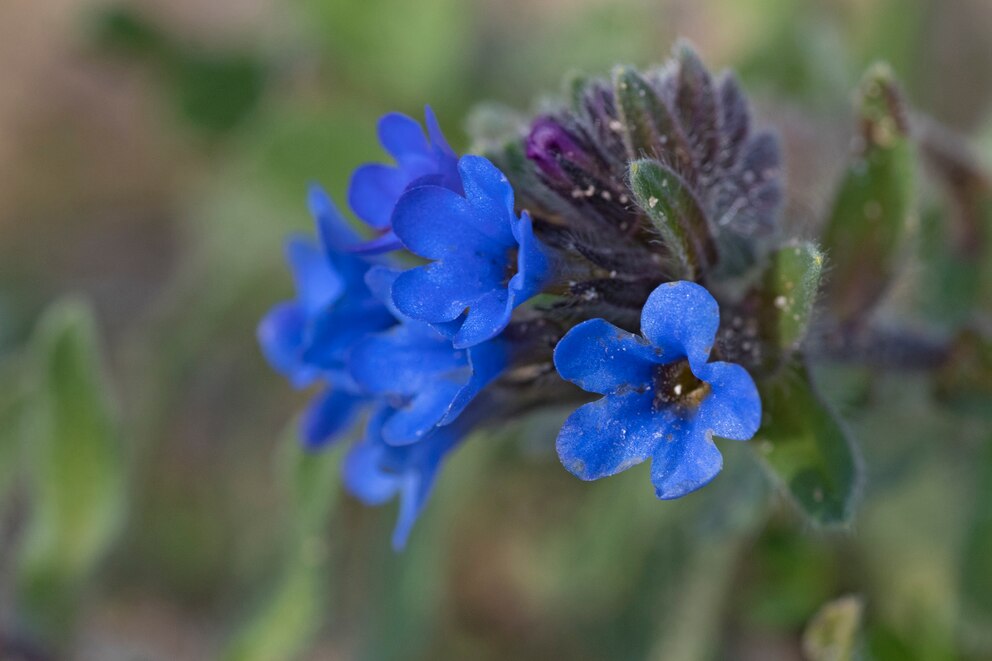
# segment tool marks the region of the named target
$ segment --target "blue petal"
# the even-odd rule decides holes
[[[735,364],[724,362],[707,363],[695,375],[710,385],[711,391],[701,404],[696,415],[695,424],[717,436],[734,440],[746,440],[751,438],[757,431],[761,424],[762,408],[759,394],[753,380],[744,368]]]
[[[404,246],[402,243],[391,229],[383,234],[373,239],[357,243],[349,248],[350,252],[360,255],[376,255],[400,249]]]
[[[713,443],[711,434],[690,422],[683,422],[686,426],[672,442],[660,444],[652,459],[651,478],[658,498],[665,500],[679,498],[704,486],[714,479],[722,467],[722,455]]]
[[[350,301],[337,305],[316,318],[312,332],[312,339],[303,356],[304,360],[326,369],[339,368],[347,353],[356,343],[367,335],[387,329],[395,324],[395,319],[382,304],[371,298],[362,300]]]
[[[502,245],[512,246],[515,242],[510,223],[517,219],[514,210],[514,194],[513,189],[506,176],[487,159],[481,156],[467,155],[459,160],[458,167],[465,195],[474,212],[470,217],[475,229]]]
[[[430,106],[426,104],[425,109],[425,121],[429,138],[433,148],[442,155],[449,157],[453,160],[458,160],[454,152],[448,143],[441,130],[435,114]]]
[[[320,186],[314,184],[309,187],[308,196],[308,205],[311,214],[315,219],[319,236],[326,252],[331,252],[343,250],[356,243],[361,239],[341,214],[328,195]]]
[[[404,271],[381,265],[375,265],[368,270],[365,276],[365,282],[373,298],[382,303],[398,321],[406,321],[411,319],[400,313],[393,303],[392,290],[394,282]]]
[[[576,384],[586,391],[604,394],[639,388],[643,390],[650,386],[653,380],[653,370],[658,361],[655,349],[640,337],[627,332],[602,319],[592,319],[576,325],[559,341],[554,352],[554,363],[561,377]]]
[[[298,299],[307,314],[313,315],[330,305],[344,292],[345,284],[340,276],[332,268],[324,253],[310,241],[299,237],[289,239],[286,247],[287,257],[293,276]]]
[[[497,241],[493,238],[491,225],[506,225],[506,235],[510,234],[506,213],[483,221],[479,220],[473,202],[442,186],[426,185],[410,189],[399,198],[392,217],[393,230],[406,247],[419,256],[434,260],[449,258],[459,251],[481,250],[487,253],[498,254],[502,257],[514,243],[511,236],[506,240]]]
[[[378,132],[379,140],[384,149],[394,157],[398,162],[408,155],[428,156],[430,149],[421,127],[417,121],[400,113],[390,113],[383,116],[378,122]]]
[[[307,386],[315,380],[319,373],[317,369],[304,363],[302,359],[306,317],[299,305],[295,302],[283,302],[273,307],[260,322],[257,331],[257,337],[264,356],[275,370],[289,379],[294,387],[301,388]]]
[[[468,350],[469,362],[472,372],[470,380],[457,394],[439,425],[446,425],[453,422],[482,389],[498,377],[507,366],[509,357],[508,348],[504,342],[498,339],[477,345]]]
[[[374,163],[361,166],[354,171],[349,187],[348,196],[349,205],[356,214],[374,228],[384,229],[389,227],[393,209],[409,181],[407,175],[397,167]]]
[[[342,477],[346,489],[365,504],[374,506],[386,503],[399,491],[402,485],[401,477],[394,473],[384,471],[382,467],[383,461],[389,451],[382,442],[380,433],[383,418],[388,411],[384,408],[380,408],[372,414],[369,420],[364,438],[352,446],[345,458],[342,467]]]
[[[440,322],[431,322],[431,327],[448,339],[452,339],[459,331],[468,313],[466,312],[452,320]]]
[[[436,475],[435,470],[426,478],[416,473],[405,475],[400,482],[401,497],[400,508],[396,524],[392,535],[391,542],[393,549],[398,552],[403,550],[407,543],[411,532],[430,495]]]
[[[550,261],[533,233],[532,221],[528,213],[524,211],[520,219],[512,225],[513,234],[518,245],[517,266],[517,272],[511,280],[509,286],[514,295],[515,299],[521,303],[539,293],[547,282],[551,269]]]
[[[387,332],[370,335],[356,344],[352,350],[348,360],[349,368],[357,383],[371,393],[399,393],[412,395],[431,387],[438,375],[464,369],[466,383],[468,379],[468,357],[465,351],[456,351],[446,339],[424,325],[431,335],[426,335],[419,329],[412,329],[407,325],[401,325]]]
[[[670,410],[652,411],[652,392],[642,393],[633,392],[608,396],[579,408],[566,421],[558,435],[556,445],[559,457],[565,468],[583,480],[592,480],[613,475],[642,462],[652,455],[674,421],[674,414]]]
[[[332,251],[327,253],[327,258],[334,269],[345,284],[345,290],[346,298],[353,300],[371,296],[365,283],[365,275],[371,264],[365,259],[346,251]]]
[[[549,262],[533,237],[530,218],[525,212],[522,219],[513,225],[513,234],[524,241],[518,249],[518,271],[509,281],[505,290],[498,286],[499,272],[507,268],[495,259],[488,262],[490,269],[488,277],[496,287],[471,303],[466,318],[453,338],[454,346],[460,348],[473,346],[497,336],[509,323],[514,309],[540,292],[546,282]]]
[[[717,303],[705,288],[692,282],[681,281],[662,284],[651,293],[642,310],[641,323],[642,334],[656,347],[662,350],[661,360],[667,363],[686,357],[694,370],[705,363],[711,350],[719,323],[719,311]]]
[[[381,407],[371,416],[365,437],[350,450],[343,463],[343,478],[347,490],[369,505],[381,505],[399,493],[401,500],[400,510],[392,541],[396,550],[402,549],[415,522],[428,500],[441,465],[447,456],[462,440],[464,431],[453,426],[437,430],[415,445],[394,448],[385,444],[382,437],[382,423],[393,412],[387,407]]]
[[[392,295],[397,309],[403,314],[412,318],[432,323],[454,321],[472,304],[494,289],[489,280],[495,277],[492,273],[496,269],[475,255],[458,253],[448,260],[414,268],[401,274],[393,284]]]
[[[335,440],[340,434],[348,429],[354,421],[360,406],[364,403],[365,399],[336,388],[329,388],[313,399],[303,414],[300,425],[301,439],[305,446],[312,449],[320,448]]]
[[[497,289],[486,293],[471,303],[467,315],[458,331],[452,339],[453,346],[457,348],[471,347],[491,339],[498,335],[509,323],[513,308],[512,304],[509,300],[507,291]]]
[[[423,509],[433,489],[440,468],[447,455],[462,441],[462,431],[447,427],[436,431],[417,445],[398,449],[403,450],[408,449],[407,466],[403,473],[404,477],[401,488],[401,507],[392,538],[393,548],[397,551],[402,550],[405,546],[413,526]]]
[[[398,408],[384,423],[382,433],[384,441],[389,445],[402,446],[420,441],[430,432],[435,429],[451,408],[453,403],[469,378],[470,374],[467,366],[461,373],[439,378],[416,394],[403,406]]]

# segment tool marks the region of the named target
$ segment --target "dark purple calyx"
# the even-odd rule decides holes
[[[563,166],[564,162],[569,162],[582,169],[589,169],[592,165],[592,160],[585,150],[581,148],[573,136],[552,117],[544,116],[535,119],[526,140],[526,156],[549,178],[560,183],[569,183],[571,179]]]

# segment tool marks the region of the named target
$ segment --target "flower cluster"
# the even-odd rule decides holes
[[[689,48],[682,47],[669,66],[643,74],[619,68],[611,80],[587,80],[571,105],[538,117],[484,155],[455,155],[429,107],[426,112],[426,134],[412,118],[390,113],[379,122],[379,139],[396,164],[367,164],[354,171],[348,196],[351,209],[376,235],[360,239],[319,189],[310,196],[321,242],[291,238],[287,255],[296,285],[296,299],[275,306],[259,326],[259,341],[271,365],[299,388],[320,384],[323,389],[303,415],[301,435],[308,447],[320,447],[343,435],[360,412],[366,421],[359,439],[350,446],[343,468],[346,488],[368,505],[401,498],[393,545],[402,548],[446,457],[475,430],[540,407],[571,402],[578,406],[557,435],[557,452],[565,468],[586,481],[608,476],[651,458],[651,479],[659,499],[678,498],[707,484],[723,464],[713,438],[747,440],[761,423],[761,402],[750,374],[764,364],[738,330],[759,323],[749,294],[716,299],[710,292],[749,291],[747,286],[722,287],[761,261],[774,234],[780,191],[777,142],[768,134],[752,134],[744,98],[730,75],[715,83]],[[668,188],[654,188],[636,173],[650,170]]]

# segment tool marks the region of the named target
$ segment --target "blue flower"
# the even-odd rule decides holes
[[[589,391],[606,396],[578,409],[566,421],[557,438],[557,450],[564,467],[584,481],[616,474],[651,457],[651,478],[659,499],[679,498],[709,483],[722,468],[722,456],[712,441],[714,436],[745,441],[755,434],[761,421],[761,402],[753,380],[742,366],[724,362],[707,362],[719,323],[718,304],[704,288],[691,282],[673,282],[656,287],[643,307],[641,321],[642,337],[628,333],[601,319],[591,319],[572,328],[555,348],[554,361],[560,376]]]
[[[427,324],[409,318],[392,309],[400,323],[388,331],[370,335],[356,344],[350,354],[348,363],[352,377],[363,390],[390,403],[390,412],[383,417],[381,435],[385,442],[392,445],[402,445],[419,441],[436,427],[450,424],[485,386],[498,376],[507,364],[507,348],[505,342],[498,338],[466,349],[455,349],[450,340]],[[390,289],[400,272],[382,267],[375,267],[368,272],[366,279],[372,291],[388,300]]]
[[[437,329],[452,334],[455,348],[470,347],[495,337],[508,325],[513,308],[540,292],[551,272],[548,257],[534,236],[531,220],[525,211],[519,219],[515,214],[513,190],[505,176],[489,160],[476,156],[463,156],[458,165],[465,196],[440,186],[426,185],[411,189],[398,201],[393,217],[393,229],[404,245],[414,253],[434,262],[405,272],[394,283],[392,294],[397,308],[408,317],[434,324]]]
[[[445,458],[463,439],[462,425],[442,427],[435,430],[418,443],[399,447],[386,443],[382,436],[383,427],[391,412],[389,406],[381,406],[370,418],[364,438],[351,448],[343,463],[343,479],[347,489],[367,505],[383,505],[398,494],[401,500],[399,516],[392,538],[393,549],[401,550],[405,545],[411,529],[429,497],[439,469]]]
[[[376,163],[366,164],[355,170],[349,188],[349,203],[353,211],[373,228],[382,233],[377,238],[353,247],[353,252],[380,253],[403,247],[391,229],[391,220],[394,208],[401,195],[409,188],[425,184],[439,185],[461,193],[461,184],[457,169],[458,158],[443,136],[433,112],[429,106],[425,108],[427,137],[414,119],[398,113],[390,113],[381,118],[377,127],[381,145],[395,160],[395,166]]]
[[[304,237],[293,237],[287,243],[287,258],[294,281],[297,298],[275,305],[259,324],[257,336],[264,355],[275,370],[287,377],[294,387],[304,388],[318,382],[328,384],[328,388],[314,399],[304,413],[301,424],[301,438],[307,446],[314,447],[324,444],[349,426],[359,406],[368,399],[353,381],[345,367],[345,360],[352,347],[367,334],[385,329],[396,323],[385,306],[373,297],[363,279],[370,266],[366,261],[341,251],[339,242],[348,240],[346,225],[329,199],[317,188],[311,190],[310,203],[322,241],[321,246]]]

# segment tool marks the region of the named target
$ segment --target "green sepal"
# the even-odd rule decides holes
[[[902,99],[887,66],[877,65],[868,71],[859,88],[859,113],[862,149],[848,169],[836,194],[821,242],[831,265],[831,276],[826,290],[828,306],[841,323],[853,322],[871,309],[880,298],[895,274],[898,256],[909,231],[914,198],[915,153],[908,136],[908,126]]]
[[[691,164],[691,157],[686,139],[672,113],[646,79],[632,67],[616,67],[613,71],[613,87],[621,125],[619,128],[630,160],[648,157],[661,158],[677,169],[687,169]]]
[[[811,522],[820,525],[846,524],[852,516],[861,481],[861,465],[852,439],[842,423],[817,391],[808,367],[800,362],[775,378],[758,382],[763,408],[763,425],[751,443],[776,481]]]
[[[629,167],[630,186],[638,205],[651,221],[661,236],[666,246],[680,264],[683,278],[693,280],[699,273],[704,272],[716,262],[716,249],[705,215],[699,202],[684,180],[672,170],[656,160],[642,159],[631,163]]]
[[[769,267],[765,273],[762,291],[762,314],[764,331],[779,349],[779,355],[787,357],[799,348],[807,332],[814,309],[824,262],[823,255],[814,243],[805,242],[784,246],[771,255]]]

